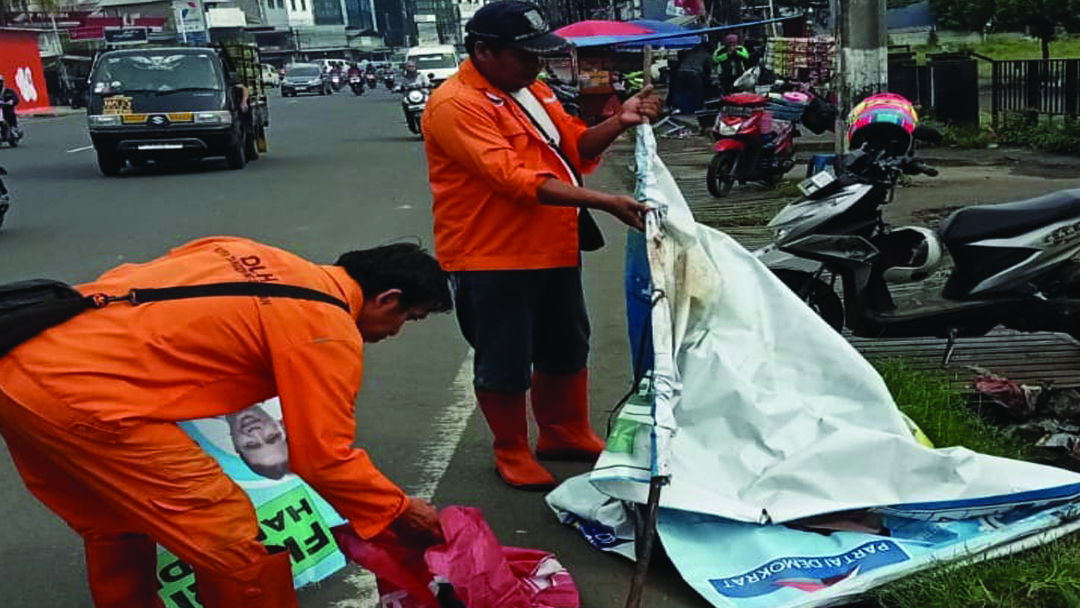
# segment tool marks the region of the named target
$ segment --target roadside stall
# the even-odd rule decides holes
[[[703,40],[706,34],[751,28],[785,20],[785,18],[707,28],[693,29],[666,22],[647,20],[628,22],[602,21],[585,21],[565,26],[554,32],[571,42],[571,49],[566,57],[549,60],[548,64],[558,79],[577,88],[575,104],[586,123],[596,124],[618,109],[620,88],[628,86],[626,75],[642,71],[644,62],[644,49],[648,46],[654,50],[653,58],[659,60],[648,67],[656,78],[669,57],[674,57],[674,52],[691,48]]]

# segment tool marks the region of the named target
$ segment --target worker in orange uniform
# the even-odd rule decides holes
[[[28,489],[83,537],[92,598],[98,608],[148,608],[164,606],[157,596],[155,541],[194,568],[199,596],[205,608],[296,608],[288,551],[273,552],[256,540],[260,530],[250,499],[178,425],[177,421],[229,414],[279,394],[289,445],[289,469],[317,490],[366,540],[386,533],[421,547],[442,541],[435,512],[425,500],[408,497],[376,468],[364,450],[354,448],[354,403],[361,384],[363,345],[396,335],[405,323],[453,307],[447,277],[434,258],[415,245],[397,244],[346,253],[333,266],[316,264],[280,249],[241,238],[217,237],[193,241],[145,264],[124,264],[77,288],[84,294],[126,294],[129,289],[243,281],[261,281],[300,286],[323,292],[343,302],[348,310],[326,302],[276,297],[207,297],[140,304],[117,303],[85,313],[41,333],[0,359],[0,428],[16,466]]]
[[[493,434],[497,470],[509,485],[525,489],[548,489],[555,480],[537,460],[529,445],[526,404],[529,391],[539,432],[536,454],[541,457],[595,460],[605,445],[590,426],[587,369],[590,328],[581,284],[580,255],[579,228],[595,227],[585,210],[604,210],[633,228],[642,229],[645,206],[631,197],[583,188],[580,174],[595,168],[603,151],[625,130],[659,114],[661,100],[650,89],[626,101],[620,112],[591,128],[566,113],[548,86],[536,79],[542,68],[541,56],[566,50],[567,41],[553,34],[538,7],[525,1],[503,0],[482,6],[466,25],[468,58],[455,74],[433,92],[422,120],[432,190],[436,255],[444,269],[451,272],[458,320],[463,334],[475,350],[474,385],[478,403]]]

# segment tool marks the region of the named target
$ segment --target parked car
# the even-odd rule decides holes
[[[281,84],[282,97],[294,96],[300,93],[312,93],[320,95],[327,95],[332,92],[329,72],[323,71],[319,65],[307,63],[291,64],[286,70],[285,77]]]
[[[261,64],[262,72],[262,81],[265,87],[278,87],[281,82],[281,77],[278,71],[273,65],[263,63],[265,64]]]

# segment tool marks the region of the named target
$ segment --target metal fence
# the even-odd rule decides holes
[[[1001,114],[1007,112],[1032,112],[1043,115],[1077,117],[1080,113],[1080,59],[1053,59],[1049,60],[1022,60],[994,61],[992,67],[992,112],[996,124]]]

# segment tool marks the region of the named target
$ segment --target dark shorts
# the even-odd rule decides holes
[[[589,347],[590,328],[583,293],[580,267],[533,270],[466,271],[452,273],[456,314],[464,337],[475,350],[474,383],[478,389],[503,392],[524,392],[530,387],[532,369],[551,374],[575,373],[586,367]]]

